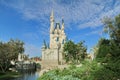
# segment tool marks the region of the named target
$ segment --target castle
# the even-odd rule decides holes
[[[64,21],[62,18],[62,25],[60,25],[60,23],[55,23],[54,17],[54,14],[52,10],[50,18],[50,42],[48,47],[44,41],[44,45],[42,47],[42,65],[54,65],[63,64],[64,61],[63,60],[62,54],[63,48],[63,46],[66,40],[66,36],[64,30]],[[55,25],[54,27],[54,22],[55,24]]]

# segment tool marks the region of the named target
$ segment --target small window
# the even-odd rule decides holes
[[[59,41],[59,37],[57,37],[56,41]]]
[[[63,38],[62,44],[64,44],[64,40]]]

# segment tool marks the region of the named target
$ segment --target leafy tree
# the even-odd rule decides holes
[[[23,48],[24,43],[19,40],[10,40],[9,42],[3,43],[5,42],[0,42],[0,71],[1,69],[3,73],[4,72],[9,68],[11,64],[10,63],[11,60],[16,60],[18,56],[19,53],[23,53],[24,51],[24,46]]]
[[[117,16],[113,19],[107,18],[104,19],[103,22],[105,26],[104,28],[105,32],[109,34],[110,35],[110,39],[108,40],[104,39],[99,42],[100,43],[99,46],[99,51],[97,55],[97,58],[106,59],[103,61],[106,61],[106,63],[102,65],[105,67],[101,70],[103,71],[98,71],[95,76],[97,76],[95,77],[99,79],[97,80],[105,79],[103,80],[107,80],[108,77],[110,77],[110,80],[115,80],[120,79],[120,73],[119,75],[120,71],[120,15],[119,15]],[[105,75],[105,70],[107,73],[110,73],[106,75],[107,76],[103,76]],[[103,78],[99,78],[101,77],[96,75],[101,75],[102,77]],[[102,61],[101,61],[102,63],[104,62]]]
[[[101,60],[99,61],[103,62],[101,61],[106,62],[109,57],[110,59],[110,40],[102,38],[99,40],[98,46],[98,50],[96,56],[97,60]]]
[[[75,57],[76,51],[76,46],[73,41],[69,40],[71,41],[67,41],[64,45],[64,57],[66,60],[66,62],[71,61],[73,61]]]
[[[87,55],[87,49],[85,45],[84,46],[84,41],[80,41],[77,45],[76,43],[77,47],[77,54],[78,60],[84,60]]]
[[[85,46],[83,41],[80,42],[76,44],[72,41],[70,40],[68,41],[64,44],[64,48],[63,49],[64,53],[63,54],[66,61],[67,62],[72,61],[73,62],[77,62],[77,63],[81,61],[82,60],[84,60],[87,54],[86,53],[87,48]]]

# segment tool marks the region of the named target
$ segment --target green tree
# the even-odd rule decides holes
[[[71,61],[73,61],[76,53],[76,46],[73,41],[69,40],[71,41],[67,41],[64,45],[64,50],[63,48],[64,53],[64,57],[66,61],[66,62]]]
[[[105,28],[104,26],[104,31],[109,34],[110,38],[109,40],[105,39],[102,40],[98,43],[100,43],[99,46],[99,51],[97,55],[97,58],[105,59],[104,61],[106,61],[105,64],[103,64],[104,68],[103,69],[98,71],[95,76],[97,77],[96,78],[97,80],[101,80],[102,79],[107,80],[109,76],[110,80],[115,80],[120,79],[120,15],[119,15],[117,16],[113,19],[109,18],[105,18],[103,21]],[[105,74],[106,72],[107,71],[108,74]],[[103,62],[102,60],[101,63],[103,63]],[[96,75],[101,75],[99,76]]]
[[[67,41],[64,45],[63,51],[64,53],[63,54],[66,61],[67,62],[71,61],[72,62],[77,62],[77,63],[81,61],[82,60],[84,60],[87,54],[87,51],[86,53],[87,49],[84,44],[84,41],[80,41],[80,42],[76,44],[72,41],[71,40]]]
[[[7,71],[11,64],[10,63],[11,60],[16,60],[18,56],[19,53],[23,53],[24,51],[24,46],[23,48],[24,43],[19,40],[10,40],[9,42],[3,43],[5,42],[0,42],[0,70],[3,72]]]
[[[110,57],[110,40],[102,38],[99,40],[98,46],[98,50],[96,55],[96,59],[102,62],[106,62]]]
[[[78,63],[81,59],[82,61],[86,58],[87,54],[87,49],[85,45],[84,46],[84,41],[80,41],[80,42],[76,44],[76,49],[77,47],[76,51],[77,49],[77,56],[76,54],[77,61]]]

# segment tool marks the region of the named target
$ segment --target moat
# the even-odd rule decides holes
[[[36,71],[24,71],[20,72],[21,76],[13,78],[7,78],[1,80],[37,80],[39,77],[40,70]]]
[[[22,76],[14,79],[10,79],[13,80],[37,80],[39,76],[39,72],[41,71],[37,70],[39,71],[29,71],[21,72]]]

